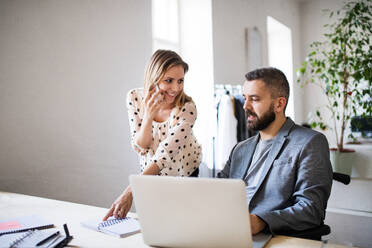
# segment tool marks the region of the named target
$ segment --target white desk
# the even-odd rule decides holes
[[[138,248],[145,247],[150,247],[143,243],[141,233],[136,234],[125,238],[118,238],[94,231],[80,226],[80,222],[89,219],[104,216],[108,209],[91,206],[56,200],[5,192],[0,192],[0,219],[7,219],[19,216],[36,214],[42,216],[51,221],[61,230],[64,223],[67,223],[71,234],[75,238],[69,243],[69,247],[134,247]],[[301,247],[312,248],[320,248],[322,242],[295,238],[284,236],[275,236],[268,244],[265,248],[297,248]],[[341,248],[345,246],[327,244],[326,248]]]

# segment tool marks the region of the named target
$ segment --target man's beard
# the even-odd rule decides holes
[[[259,117],[254,113],[249,110],[245,110],[245,112],[247,120],[247,125],[248,129],[255,131],[260,131],[266,129],[275,119],[275,113],[273,109],[275,105],[271,104],[269,109],[268,111],[264,113],[262,117]],[[256,120],[249,120],[248,117],[250,115],[255,116],[256,118]]]

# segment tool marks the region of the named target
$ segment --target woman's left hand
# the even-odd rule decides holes
[[[111,207],[109,211],[103,219],[103,221],[107,220],[110,216],[114,216],[116,218],[125,218],[132,205],[133,199],[132,191],[129,185],[125,190],[114,202]]]

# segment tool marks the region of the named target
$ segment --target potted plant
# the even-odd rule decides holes
[[[331,149],[331,159],[334,170],[335,171],[351,175],[351,168],[339,168],[341,160],[347,165],[351,166],[352,162],[348,157],[352,151],[344,148],[345,138],[345,129],[349,124],[351,117],[359,115],[365,117],[372,114],[372,41],[372,0],[359,0],[346,2],[342,9],[337,11],[329,11],[329,18],[334,17],[336,20],[331,24],[324,25],[329,30],[324,35],[324,41],[319,41],[313,42],[310,46],[310,52],[300,68],[297,69],[297,82],[303,85],[310,83],[318,85],[326,97],[327,103],[325,109],[329,111],[331,118],[325,118],[326,111],[321,107],[318,108],[310,121],[310,126],[313,128],[318,127],[323,130],[332,129],[336,140],[337,148]]]

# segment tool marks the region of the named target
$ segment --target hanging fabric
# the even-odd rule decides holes
[[[221,96],[218,108],[218,119],[216,140],[215,149],[215,170],[221,170],[223,169],[232,149],[237,142],[237,120],[234,114],[234,107],[232,97],[226,94]]]

